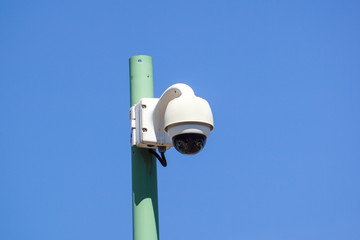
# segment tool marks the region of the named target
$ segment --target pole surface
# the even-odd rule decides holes
[[[151,153],[146,149],[132,147],[132,185],[133,219],[133,240],[159,240],[158,204],[157,181],[157,173],[156,162]],[[154,98],[153,79],[153,73],[152,60],[151,56],[139,55],[138,56],[134,56],[129,59],[130,73],[130,100],[131,106],[137,103],[142,98]]]

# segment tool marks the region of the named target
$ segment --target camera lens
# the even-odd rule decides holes
[[[201,134],[193,133],[187,133],[185,134],[181,134],[174,136],[172,140],[173,144],[177,151],[178,151],[183,154],[190,155],[191,155],[195,154],[199,152],[204,148],[206,141],[206,136]]]

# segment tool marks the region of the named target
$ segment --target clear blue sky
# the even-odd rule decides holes
[[[310,240],[315,239],[360,239],[360,26],[360,3],[355,1],[160,1],[0,1],[0,240],[95,239],[132,239],[132,226],[128,58],[143,53],[153,57],[154,67],[155,96],[159,97],[168,86],[181,82],[192,86],[197,95],[208,100],[213,110],[215,127],[204,150],[196,156],[183,156],[173,149],[167,152],[168,168],[158,167],[160,232],[161,239],[245,239],[249,240],[276,239]]]

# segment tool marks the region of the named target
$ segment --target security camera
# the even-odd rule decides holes
[[[158,149],[162,153],[174,146],[176,150],[183,154],[192,155],[201,151],[204,147],[210,133],[214,128],[212,111],[206,100],[196,96],[193,91],[188,85],[182,83],[173,85],[166,90],[160,98],[144,98],[140,99],[139,103],[133,106],[130,111],[131,119],[131,144],[140,148]]]

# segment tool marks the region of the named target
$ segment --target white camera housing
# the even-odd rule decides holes
[[[164,92],[160,98],[144,98],[140,99],[139,103],[133,106],[130,111],[131,119],[131,145],[143,148],[151,148],[153,149],[161,147],[169,149],[173,146],[173,142],[177,143],[176,149],[181,152],[187,154],[195,154],[183,152],[177,147],[187,145],[199,145],[196,138],[203,139],[201,150],[210,133],[214,128],[212,111],[207,101],[195,95],[192,89],[187,84],[175,84],[170,87]],[[191,151],[195,151],[193,148]]]

